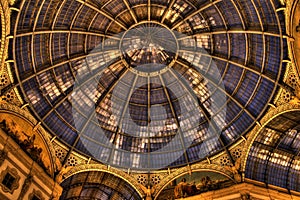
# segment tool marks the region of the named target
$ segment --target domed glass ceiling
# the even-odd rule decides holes
[[[217,0],[213,1],[195,0],[59,0],[26,0],[19,3],[20,9],[15,26],[14,49],[19,86],[25,100],[29,102],[31,110],[48,130],[72,148],[107,164],[124,168],[151,170],[186,165],[203,159],[225,149],[249,130],[263,114],[277,89],[285,68],[283,61],[287,56],[287,48],[282,36],[285,32],[284,14],[275,10],[280,6],[277,0],[250,1],[246,0]]]

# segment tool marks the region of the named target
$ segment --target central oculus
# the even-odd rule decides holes
[[[138,71],[143,72],[149,73],[156,72],[161,70],[170,64],[175,58],[177,54],[178,46],[175,34],[168,28],[164,26],[157,23],[151,22],[144,22],[146,23],[141,23],[132,27],[123,35],[120,45],[120,49],[124,58],[129,66],[133,68]]]

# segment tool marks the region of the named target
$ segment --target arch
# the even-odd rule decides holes
[[[297,145],[298,143],[298,136],[297,132],[299,131],[300,124],[299,120],[300,104],[285,104],[269,112],[261,121],[261,125],[256,126],[249,136],[243,151],[242,160],[242,170],[246,174],[243,174],[243,179],[248,178],[263,182],[268,185],[274,185],[291,190],[300,190],[297,186],[297,181],[292,174],[296,176],[299,174],[299,169],[294,165],[298,165],[298,158],[299,149]],[[269,175],[271,173],[275,173],[281,176],[276,178]],[[283,126],[282,120],[287,120]]]
[[[289,104],[284,104],[280,106],[273,110],[272,110],[268,113],[261,119],[260,124],[256,125],[252,131],[250,132],[244,148],[243,151],[241,158],[241,170],[244,171],[245,171],[247,159],[250,149],[261,130],[272,120],[278,116],[287,112],[294,111],[299,111],[300,109],[300,104],[293,104],[287,103]]]
[[[140,196],[142,198],[143,198],[145,194],[144,190],[141,186],[133,177],[128,174],[124,172],[111,167],[100,164],[87,164],[83,165],[79,165],[72,168],[64,175],[64,180],[63,178],[62,182],[70,177],[75,175],[79,173],[86,172],[96,171],[108,173],[113,175],[123,180],[133,187],[137,192]]]

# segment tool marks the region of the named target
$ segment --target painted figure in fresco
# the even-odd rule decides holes
[[[195,195],[198,191],[194,182],[193,184],[186,183],[186,179],[184,177],[179,184],[175,187],[174,192],[174,197],[177,198],[181,198]]]
[[[202,189],[210,190],[212,186],[212,182],[209,176],[205,176],[207,177],[203,177],[201,180],[202,185]]]

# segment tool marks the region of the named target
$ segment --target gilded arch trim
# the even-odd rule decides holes
[[[4,68],[5,60],[7,56],[8,50],[8,44],[9,44],[7,36],[10,34],[10,12],[11,12],[9,8],[14,2],[13,0],[0,0],[0,4],[1,28],[0,48],[0,74],[2,73]]]

